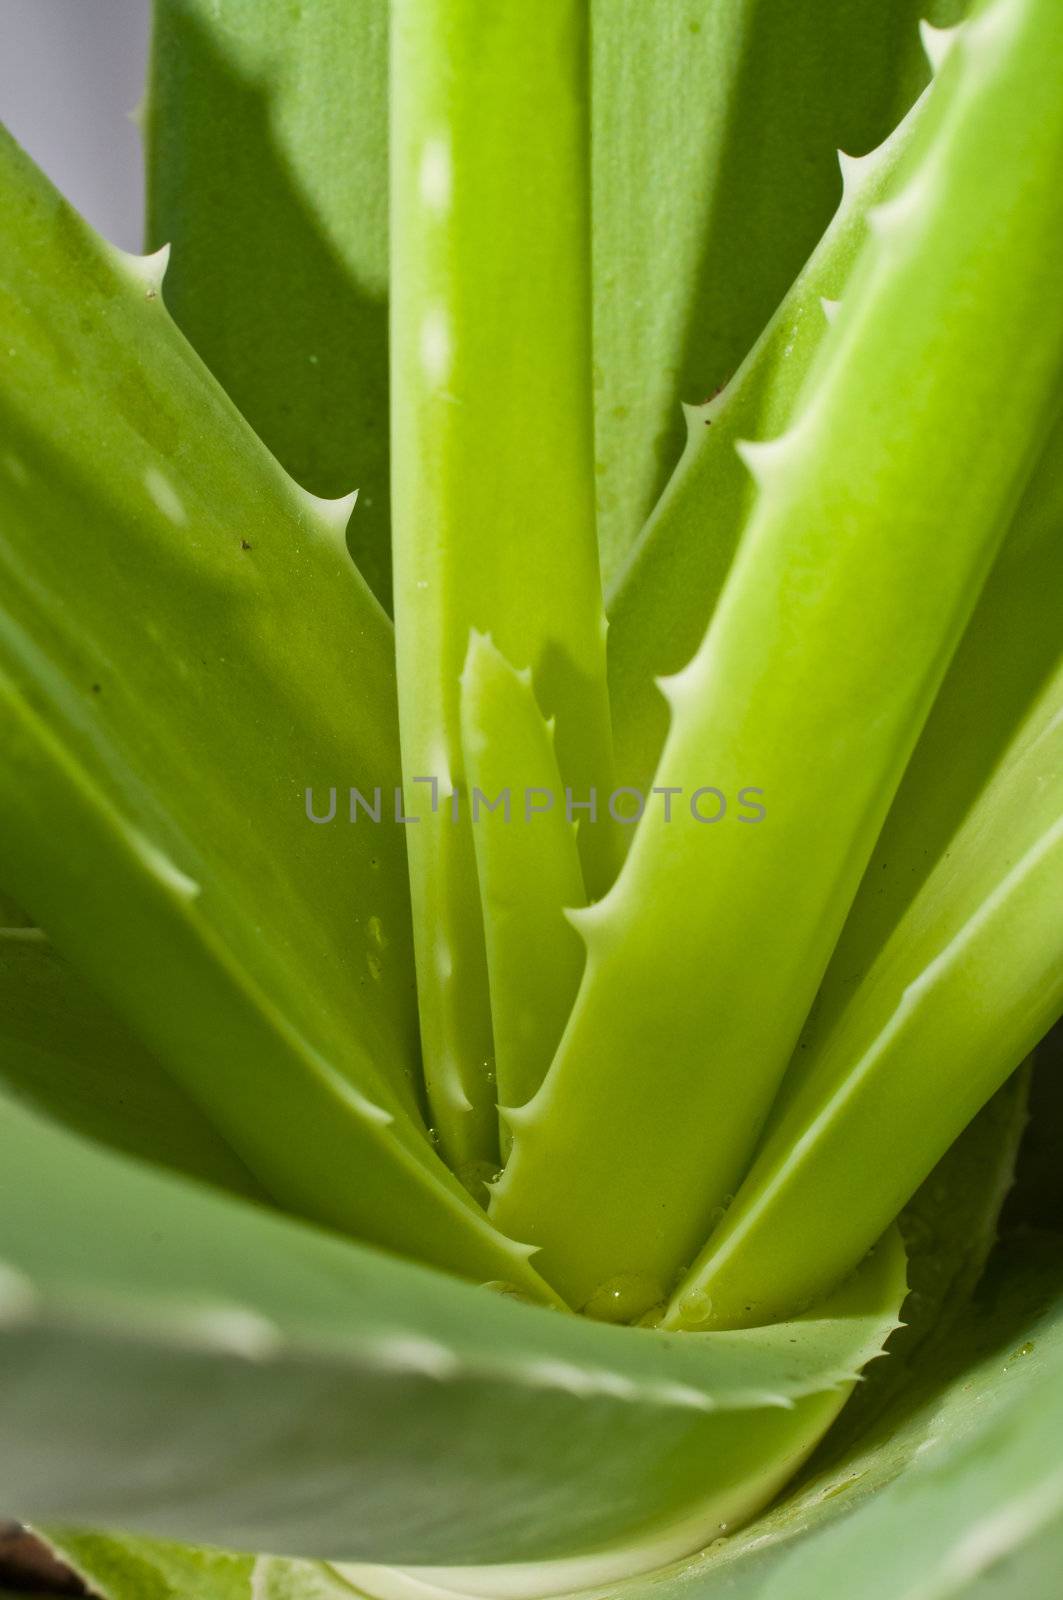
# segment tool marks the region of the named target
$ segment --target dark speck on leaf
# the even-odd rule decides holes
[[[253,547],[250,542],[242,538],[240,542],[241,549],[244,551],[250,551]]]
[[[91,689],[94,694],[98,694],[102,692],[100,683],[94,683],[91,685]]]

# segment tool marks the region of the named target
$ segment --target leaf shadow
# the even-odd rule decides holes
[[[655,488],[645,513],[657,502],[682,452],[687,432],[679,402],[699,404],[729,381],[821,237],[842,195],[836,149],[858,156],[878,145],[895,126],[926,83],[928,72],[918,34],[918,21],[925,13],[941,24],[957,20],[967,0],[901,0],[882,6],[849,5],[840,0],[753,0],[711,196],[706,203],[700,261],[687,301],[688,316],[676,369],[674,399],[668,427],[651,442],[656,461]]]
[[[386,160],[381,142],[378,181],[364,196],[358,218],[343,214],[336,195],[345,180],[329,172],[327,201],[318,215],[274,129],[282,60],[275,75],[255,82],[224,56],[188,7],[169,4],[158,11],[147,116],[148,178],[147,248],[173,245],[165,291],[167,307],[186,336],[269,449],[299,483],[319,496],[335,497],[359,489],[359,500],[348,531],[351,553],[382,604],[390,604],[390,562],[386,265]],[[369,70],[386,84],[386,30],[382,29]],[[361,276],[344,258],[361,255]]]

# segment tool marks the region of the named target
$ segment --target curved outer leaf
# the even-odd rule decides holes
[[[845,1291],[813,1315],[770,1330],[680,1337],[561,1316],[382,1255],[106,1153],[10,1107],[0,1111],[0,1501],[20,1515],[131,1529],[246,1549],[400,1562],[462,1562],[558,1558],[619,1548],[629,1568],[665,1549],[696,1548],[710,1525],[747,1513],[785,1479],[838,1411],[853,1375],[881,1348],[903,1296],[903,1251],[882,1249]]]
[[[336,496],[359,487],[359,514],[348,529],[351,549],[381,604],[390,605],[390,577],[387,397],[387,0],[319,0],[294,7],[289,0],[156,0],[149,92],[144,119],[147,155],[149,248],[174,246],[166,300],[176,321],[263,440],[296,479],[319,495]]]
[[[587,1600],[819,1600],[840,1593],[897,1600],[1054,1600],[1059,1571],[1058,1432],[1063,1411],[1060,1393],[1063,1259],[1058,1238],[1004,1249],[982,1297],[947,1342],[923,1353],[911,1383],[873,1430],[840,1453],[824,1453],[800,1484],[746,1529],[714,1540],[705,1552],[655,1573],[583,1592]],[[347,1600],[359,1591],[333,1565],[264,1559],[241,1558],[146,1541],[64,1531],[52,1533],[52,1544],[106,1600],[289,1600]]]
[[[954,0],[714,0],[591,0],[593,54],[594,307],[598,508],[603,571],[611,584],[683,447],[681,402],[698,402],[734,373],[830,219],[839,191],[834,148],[860,153],[881,141],[926,81],[915,24],[925,14],[941,25],[957,20],[965,6]],[[622,766],[623,782],[639,781]]]
[[[492,1054],[486,966],[472,839],[467,819],[452,820],[448,797],[464,789],[458,685],[472,628],[490,633],[507,660],[531,668],[542,711],[555,717],[558,767],[582,799],[592,786],[607,794],[611,764],[602,607],[595,541],[590,349],[586,0],[558,0],[532,8],[521,0],[397,0],[392,13],[392,414],[397,646],[403,761],[409,813],[421,819],[409,836],[425,1073],[440,1141],[453,1166],[498,1154],[494,1094],[484,1066]],[[589,893],[600,893],[615,869],[613,831],[605,818],[579,835]]]
[[[923,1355],[908,1386],[870,1432],[836,1456],[826,1447],[812,1473],[749,1528],[719,1540],[695,1558],[644,1578],[585,1592],[585,1600],[833,1600],[836,1594],[876,1600],[1052,1600],[1058,1590],[1058,1541],[1062,1507],[1058,1440],[1063,1417],[1063,1247],[1057,1235],[1007,1243],[964,1324]]]
[[[771,817],[755,830],[729,821],[709,834],[648,811],[616,888],[587,915],[588,965],[577,1006],[543,1089],[514,1127],[514,1153],[493,1198],[493,1216],[543,1247],[538,1266],[577,1307],[619,1273],[641,1276],[650,1303],[693,1256],[745,1168],[912,748],[995,553],[1034,453],[1049,428],[1063,354],[1063,312],[1049,264],[1063,244],[1063,205],[1055,175],[1063,142],[1063,107],[1048,63],[1063,46],[1063,13],[1045,0],[995,0],[967,24],[934,89],[935,112],[896,197],[876,213],[875,232],[790,433],[746,452],[760,489],[757,512],[701,652],[668,690],[675,718],[656,781],[688,794],[709,781],[729,795],[755,783],[770,797]],[[1033,995],[1042,997],[1040,964],[1029,974]]]
[[[1051,1600],[1056,1592],[1059,1519],[1056,1493],[1063,1353],[1063,1246],[1058,1236],[1007,1241],[977,1302],[947,1338],[922,1352],[908,1385],[872,1429],[836,1452],[828,1442],[796,1487],[745,1529],[716,1539],[698,1555],[649,1575],[582,1591],[587,1600],[817,1600],[840,1591],[890,1600]],[[146,1541],[59,1530],[51,1533],[52,1545],[108,1600],[241,1600],[346,1600],[360,1591],[328,1564],[260,1559],[251,1578],[251,1560]]]
[[[905,1458],[903,1449],[865,1447],[869,1411],[877,1417],[883,1401],[913,1379],[907,1363],[918,1343],[916,1382],[933,1357],[923,1347],[928,1330],[934,1328],[939,1350],[956,1346],[955,1315],[964,1305],[952,1305],[953,1315],[941,1320],[943,1300],[969,1295],[994,1233],[999,1205],[1012,1174],[1015,1143],[1021,1128],[1026,1098],[1022,1078],[1017,1077],[996,1097],[947,1156],[901,1220],[908,1249],[909,1292],[902,1311],[904,1322],[889,1338],[889,1360],[874,1362],[820,1451],[829,1457],[823,1488],[808,1496],[797,1490],[798,1506],[812,1505],[811,1529],[836,1505],[844,1506],[837,1493],[850,1487],[853,1472],[844,1465],[853,1453],[852,1439],[860,1437],[860,1454],[871,1457],[871,1470],[887,1478]],[[106,1600],[254,1600],[345,1600],[364,1591],[324,1562],[234,1556],[129,1536],[119,1537],[64,1530],[52,1536],[63,1557]],[[712,1542],[723,1551],[734,1545],[739,1555],[747,1541],[755,1552],[761,1518],[742,1537]],[[900,1424],[919,1439],[920,1412],[913,1405],[914,1420],[902,1409]],[[767,1529],[775,1529],[781,1513],[767,1513]],[[897,1402],[890,1413],[890,1432],[897,1430]],[[839,1427],[845,1445],[838,1451]],[[704,1564],[694,1557],[692,1571]],[[1046,1298],[1038,1281],[1038,1299]]]
[[[584,958],[583,942],[564,914],[586,903],[575,830],[565,814],[551,727],[542,719],[527,672],[517,673],[486,637],[475,634],[471,641],[462,677],[461,726],[471,808],[477,808],[477,795],[487,797],[472,818],[490,980],[497,1099],[502,1108],[525,1103],[539,1087],[556,1049],[579,984]],[[509,1143],[503,1120],[501,1138],[504,1151]]]
[[[145,1160],[256,1198],[263,1198],[261,1190],[202,1114],[129,1031],[35,929],[0,929],[0,1092],[83,1135]]]
[[[5,247],[0,258],[0,573],[0,711],[6,744],[0,782],[1,878],[194,1098],[268,1191],[289,1208],[475,1277],[512,1277],[545,1294],[522,1249],[500,1238],[432,1151],[415,1103],[416,1031],[402,830],[388,825],[314,827],[304,811],[304,787],[365,780],[399,783],[390,626],[359,578],[341,538],[349,507],[313,501],[277,467],[208,376],[166,315],[159,297],[160,264],[121,257],[94,237],[8,139],[0,145]]]

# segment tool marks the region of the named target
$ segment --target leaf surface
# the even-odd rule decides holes
[[[473,635],[462,676],[461,729],[490,980],[496,1088],[499,1107],[524,1105],[539,1087],[555,1051],[577,990],[584,960],[584,944],[564,913],[584,906],[586,899],[575,828],[566,817],[552,729],[542,718],[528,674],[518,674],[485,636]],[[503,1116],[502,1148],[509,1149]]]
[[[1059,623],[1063,602],[1063,525],[1059,497],[1063,477],[1060,434],[1048,453],[927,725],[803,1034],[753,1168],[685,1284],[712,1299],[714,1321],[741,1320],[748,1303],[769,1316],[815,1294],[860,1257],[945,1146],[1063,1012],[1063,667]],[[850,1181],[854,1164],[864,1175],[856,1194]]]
[[[351,505],[317,501],[287,478],[218,389],[166,314],[160,295],[160,262],[123,257],[97,239],[7,138],[0,146],[4,247],[0,268],[0,514],[0,712],[6,748],[0,779],[0,851],[4,883],[194,1099],[273,1198],[290,1209],[477,1278],[511,1277],[545,1294],[522,1249],[500,1238],[432,1150],[418,1110],[416,1021],[403,828],[347,821],[347,783],[393,795],[399,781],[391,627],[352,565],[342,535]],[[310,822],[305,791],[325,816],[331,788],[338,791],[336,825]]]
[[[962,1326],[923,1355],[909,1384],[869,1432],[836,1456],[824,1455],[813,1472],[758,1521],[694,1558],[646,1578],[589,1592],[590,1600],[822,1600],[840,1591],[876,1600],[1047,1600],[1055,1593],[1063,1493],[1057,1445],[1063,1410],[1063,1248],[1057,1235],[1007,1241]]]
[[[1054,416],[1063,350],[1063,318],[1046,270],[1063,238],[1063,212],[1053,174],[1063,142],[1063,107],[1043,68],[1062,17],[1053,5],[1000,0],[967,23],[932,90],[934,110],[884,207],[788,433],[745,452],[760,491],[752,522],[701,650],[668,690],[674,718],[655,784],[685,797],[673,821],[662,803],[642,820],[618,883],[587,918],[588,963],[575,1011],[542,1090],[515,1125],[513,1155],[492,1201],[492,1216],[542,1247],[538,1266],[576,1307],[620,1272],[643,1277],[651,1304],[694,1257],[744,1173],[896,788]],[[1008,926],[1023,926],[1020,900],[1037,898],[1036,927],[1049,926],[1056,837],[1048,832],[1006,890]],[[1011,975],[1016,1011],[1052,1004],[1033,925]],[[754,785],[769,812],[756,827],[723,812]],[[1010,171],[1021,160],[1027,181],[1016,190]],[[988,924],[978,963],[993,960]],[[950,1129],[911,1187],[952,1140]],[[702,795],[701,823],[685,812]]]
[[[483,1064],[493,1055],[486,961],[472,835],[460,803],[466,790],[460,730],[460,678],[472,630],[487,633],[516,670],[529,668],[543,714],[555,717],[558,769],[585,805],[591,789],[608,794],[612,747],[605,674],[605,626],[595,538],[591,377],[587,11],[583,0],[558,0],[544,8],[503,0],[485,12],[477,0],[398,0],[392,11],[392,409],[396,634],[403,763],[409,812],[420,820],[409,839],[425,1073],[434,1124],[452,1166],[498,1156],[495,1098]],[[606,815],[579,835],[588,893],[601,894],[616,867],[614,832]]]
[[[841,191],[834,150],[860,154],[882,141],[926,81],[916,22],[926,14],[941,26],[961,16],[963,0],[891,0],[872,6],[838,0],[713,0],[592,0],[596,428],[599,527],[606,584],[611,585],[683,448],[682,404],[701,402],[734,374],[828,222]]]
[[[147,1051],[37,930],[0,930],[0,1090],[37,1113],[79,1133],[144,1160],[259,1199],[261,1189],[202,1114]]]
[[[384,0],[319,0],[308,6],[273,0],[155,0],[151,72],[144,117],[147,156],[149,249],[173,245],[166,301],[182,330],[262,439],[298,482],[320,496],[338,496],[358,488],[360,510],[347,535],[360,569],[382,604],[391,605],[387,403],[387,6]]]
[[[668,705],[660,680],[686,667],[703,639],[756,500],[756,485],[737,448],[741,442],[772,439],[788,428],[804,383],[829,330],[828,312],[842,294],[868,235],[868,214],[882,197],[927,113],[926,94],[881,145],[860,159],[843,158],[844,185],[839,205],[820,241],[743,362],[719,395],[702,405],[686,407],[687,439],[683,455],[616,578],[609,600],[609,673],[618,769],[625,781],[647,790],[663,748],[669,725]]]
[[[908,1386],[869,1430],[837,1451],[823,1450],[791,1491],[747,1528],[714,1540],[706,1551],[652,1574],[581,1591],[596,1600],[802,1600],[834,1593],[840,1583],[885,1600],[1046,1600],[1054,1591],[1059,1551],[1058,1434],[1063,1407],[1059,1384],[1063,1363],[1063,1253],[1058,1237],[1007,1241],[973,1307],[949,1338],[919,1355]],[[265,1600],[347,1600],[353,1586],[326,1563],[259,1560],[250,1590],[250,1560],[188,1550],[144,1540],[50,1530],[52,1543],[109,1600]]]
[[[231,1548],[406,1564],[558,1558],[620,1548],[620,1568],[703,1542],[706,1526],[741,1515],[787,1476],[837,1413],[852,1377],[882,1347],[903,1297],[903,1252],[885,1247],[844,1292],[810,1316],[770,1330],[687,1337],[601,1325],[535,1307],[366,1249],[204,1188],[154,1173],[8,1107],[0,1109],[0,1501],[26,1520],[115,1528]]]

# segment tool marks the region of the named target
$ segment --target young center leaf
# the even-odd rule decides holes
[[[541,710],[555,719],[558,767],[581,807],[608,793],[611,759],[605,672],[605,633],[595,541],[591,388],[587,13],[583,0],[559,0],[544,8],[503,0],[486,12],[472,0],[399,0],[392,10],[392,395],[395,604],[403,764],[409,814],[418,819],[409,838],[424,1063],[431,1109],[443,1150],[456,1168],[498,1157],[490,1007],[472,835],[462,807],[465,787],[460,724],[460,679],[471,630],[487,631],[508,661],[530,669]],[[606,818],[579,831],[588,892],[601,893],[614,871],[612,829]]]

